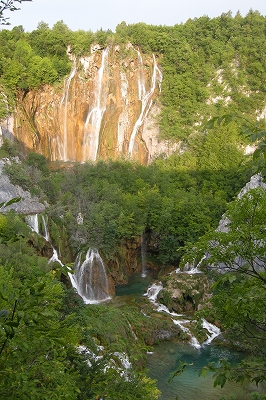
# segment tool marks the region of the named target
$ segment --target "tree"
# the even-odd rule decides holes
[[[205,314],[217,321],[223,326],[227,338],[233,344],[248,352],[249,357],[235,367],[233,367],[225,360],[221,363],[221,367],[215,373],[215,385],[224,386],[226,380],[244,381],[246,379],[253,381],[257,384],[266,380],[266,353],[265,349],[266,327],[266,233],[265,227],[266,215],[266,192],[264,188],[251,189],[245,194],[231,203],[224,217],[224,227],[213,230],[202,238],[192,252],[198,255],[198,259],[202,260],[200,265],[206,267],[208,271],[223,273],[216,275],[216,281],[213,286],[213,296],[211,300],[212,308],[205,310]]]
[[[19,10],[21,8],[19,8],[14,4],[17,3],[21,3],[25,1],[33,1],[31,0],[1,0],[0,3],[0,25],[8,25],[10,24],[8,21],[9,18],[4,16],[4,12],[8,10],[13,11]]]

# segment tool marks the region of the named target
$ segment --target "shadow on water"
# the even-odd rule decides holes
[[[198,375],[201,368],[211,362],[218,364],[219,360],[226,358],[232,363],[237,363],[244,357],[241,354],[216,345],[209,345],[197,350],[188,345],[182,344],[176,344],[172,342],[163,342],[153,347],[155,351],[147,356],[147,367],[151,378],[157,380],[157,386],[162,393],[159,400],[209,400],[230,399],[230,395],[234,395],[236,400],[246,400],[251,399],[249,392],[257,390],[253,387],[246,386],[242,387],[237,384],[229,382],[222,389],[219,387],[214,388],[213,385],[212,373],[209,373],[206,378],[200,377]],[[171,379],[179,365],[179,361],[191,364],[182,374]]]

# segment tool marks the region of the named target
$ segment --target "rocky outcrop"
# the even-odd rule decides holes
[[[9,160],[0,160],[0,203],[5,203],[15,198],[21,197],[20,201],[12,204],[5,207],[2,207],[1,212],[6,212],[12,209],[17,213],[22,214],[32,214],[41,213],[45,211],[45,206],[40,203],[36,197],[32,197],[30,193],[26,191],[24,191],[21,187],[13,185],[10,181],[7,175],[3,174],[3,165]]]
[[[96,46],[92,47],[90,56],[77,59],[69,52],[69,56],[72,61],[72,69],[70,75],[66,78],[63,87],[46,86],[34,91],[18,95],[16,111],[12,124],[3,128],[3,134],[16,137],[21,144],[25,152],[30,150],[41,153],[54,162],[55,160],[84,162],[88,160],[125,158],[136,160],[145,164],[157,155],[163,153],[168,154],[177,148],[159,140],[158,118],[160,111],[159,99],[162,76],[159,64],[161,60],[153,55],[146,55],[142,54],[130,44],[103,48]]]
[[[178,313],[183,312],[190,312],[198,310],[209,301],[211,295],[210,292],[210,288],[208,280],[206,276],[202,274],[176,273],[175,272],[166,276],[164,283],[164,288],[159,293],[157,299],[170,310]]]

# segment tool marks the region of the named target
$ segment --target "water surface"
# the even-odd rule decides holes
[[[188,345],[169,342],[163,342],[153,347],[155,351],[147,356],[148,360],[147,365],[150,377],[157,380],[157,387],[162,393],[159,399],[162,400],[210,400],[229,399],[230,395],[234,394],[236,400],[248,400],[251,398],[249,392],[255,390],[255,387],[252,388],[247,386],[242,387],[234,383],[227,383],[223,389],[219,387],[214,388],[213,385],[212,373],[209,373],[206,378],[198,376],[199,370],[210,362],[218,363],[219,359],[226,358],[232,363],[240,361],[244,355],[216,345],[208,345],[198,350]],[[182,374],[171,379],[179,364],[179,360],[191,364]]]

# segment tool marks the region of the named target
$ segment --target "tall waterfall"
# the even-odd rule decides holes
[[[147,243],[145,235],[145,232],[142,232],[141,237],[141,252],[142,270],[142,277],[146,277],[147,273],[146,255],[147,249]]]
[[[158,67],[156,61],[154,54],[153,57],[153,64],[154,64],[150,90],[146,91],[143,70],[144,67],[142,58],[140,52],[138,51],[139,72],[138,89],[139,95],[139,99],[141,102],[141,111],[139,116],[135,124],[132,132],[130,137],[128,151],[129,156],[132,156],[135,140],[136,135],[146,116],[147,116],[152,105],[152,96],[154,93],[156,86],[157,76],[158,74],[158,81],[161,82],[162,80],[162,76],[161,72]]]
[[[95,161],[97,156],[99,141],[99,137],[103,114],[104,114],[106,108],[107,94],[108,94],[105,85],[105,73],[107,69],[108,61],[108,53],[109,49],[107,47],[102,53],[101,65],[98,71],[96,82],[95,84],[94,97],[86,119],[84,131],[83,142],[83,160],[84,162],[89,159]]]
[[[87,252],[86,257],[83,263],[81,264],[80,256],[78,256],[75,265],[75,270],[73,275],[70,274],[72,285],[83,299],[86,304],[96,304],[110,299],[108,287],[108,279],[103,261],[99,254],[97,249],[90,248]]]
[[[68,108],[69,94],[69,90],[71,82],[75,75],[77,70],[76,61],[77,60],[74,60],[71,72],[69,77],[65,80],[63,96],[60,104],[63,120],[63,143],[59,147],[57,143],[59,154],[59,158],[63,160],[64,161],[68,161],[69,159],[69,149],[70,145],[68,142]]]

